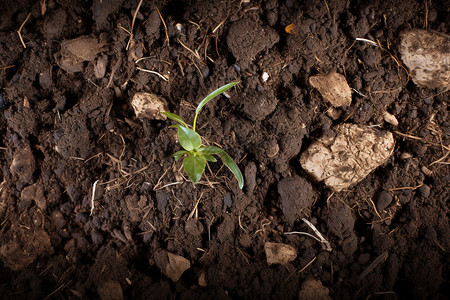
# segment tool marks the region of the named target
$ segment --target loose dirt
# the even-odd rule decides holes
[[[0,197],[0,292],[3,299],[154,299],[265,298],[296,299],[315,292],[322,299],[445,299],[449,286],[449,155],[450,151],[449,92],[442,88],[417,86],[411,79],[399,53],[401,31],[419,29],[449,34],[450,22],[447,1],[374,1],[364,2],[335,0],[317,1],[144,1],[137,12],[139,1],[106,0],[80,1],[7,1],[0,6],[0,156],[1,174]],[[359,182],[337,193],[312,178],[301,166],[300,157],[309,146],[344,122],[392,133],[396,144],[391,156]],[[168,109],[192,124],[195,106],[211,91],[236,79],[241,83],[205,106],[197,121],[199,133],[210,143],[217,143],[233,157],[246,177],[242,191],[231,173],[219,163],[210,163],[201,182],[194,187],[171,154],[181,149],[170,121],[136,118],[131,102],[135,93],[150,93],[166,99]],[[343,75],[352,91],[351,105],[333,108],[308,81],[312,75],[335,73]],[[268,266],[265,243],[281,243],[295,250],[296,255]],[[309,220],[330,243],[332,251],[326,251],[320,242],[308,235],[283,233],[296,231],[318,236],[301,218]],[[385,122],[386,112],[396,117],[398,124]]]

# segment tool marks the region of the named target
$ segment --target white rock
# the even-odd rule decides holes
[[[135,112],[136,117],[141,119],[146,118],[160,120],[166,120],[167,118],[162,112],[168,111],[168,104],[165,99],[154,94],[143,92],[137,92],[133,97],[131,104]]]
[[[351,97],[351,90],[344,76],[340,74],[336,73],[332,73],[328,74],[321,74],[309,77],[309,81],[312,86],[318,90],[324,99],[331,103],[332,106],[336,107],[345,106],[349,106],[352,100]]]
[[[337,136],[331,137],[323,138],[313,143],[300,157],[300,162],[303,168],[314,178],[319,181],[323,181],[329,187],[338,192],[346,188],[363,180],[368,174],[386,161],[393,153],[395,142],[392,133],[376,131],[375,129],[353,124],[342,124],[333,128]]]
[[[265,72],[262,74],[262,78],[263,82],[266,82],[269,78],[269,76],[267,72]]]
[[[417,29],[413,29],[405,31],[400,34],[400,43],[399,50],[402,60],[408,68],[411,76],[413,80],[416,84],[432,88],[448,88],[450,85],[450,36],[440,33]]]
[[[282,243],[278,243],[266,242],[264,246],[267,262],[269,266],[273,264],[286,264],[292,261],[296,258],[297,254],[296,249],[291,246]]]

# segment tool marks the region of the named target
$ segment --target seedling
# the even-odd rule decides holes
[[[186,156],[183,160],[183,167],[185,171],[194,184],[198,183],[204,172],[207,161],[212,162],[216,162],[217,161],[214,155],[220,156],[223,162],[235,176],[241,189],[243,188],[244,180],[241,171],[233,160],[222,148],[215,146],[206,146],[202,145],[202,140],[200,135],[195,131],[196,127],[197,118],[200,111],[206,104],[216,96],[224,92],[240,82],[232,82],[217,89],[202,100],[196,109],[192,129],[190,129],[186,122],[182,118],[175,114],[170,112],[163,112],[164,115],[180,124],[172,125],[169,128],[177,128],[177,132],[179,141],[184,150],[181,150],[174,153],[175,161],[186,155]]]

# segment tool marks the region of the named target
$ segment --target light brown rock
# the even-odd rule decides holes
[[[175,282],[178,281],[181,276],[184,272],[185,271],[190,268],[191,265],[189,260],[181,256],[176,255],[169,252],[167,252],[168,258],[168,263],[166,266],[165,270],[165,274]]]
[[[394,115],[391,114],[386,111],[383,114],[383,118],[386,122],[391,124],[395,126],[398,126],[399,123],[397,119]]]
[[[400,43],[399,50],[402,60],[408,68],[411,76],[415,84],[432,88],[448,88],[450,84],[450,36],[445,34],[418,29],[412,29],[400,33]]]
[[[354,124],[341,124],[334,128],[335,137],[327,136],[311,144],[307,150],[303,152],[300,158],[300,162],[303,168],[314,178],[318,181],[322,181],[333,190],[338,192],[348,187],[361,181],[371,172],[386,161],[390,157],[393,152],[395,143],[392,133],[388,132],[382,132],[366,126],[362,126]]]
[[[348,106],[351,104],[351,90],[344,76],[338,73],[331,73],[329,74],[322,74],[311,76],[309,79],[310,84],[319,91],[323,98],[329,102],[330,102],[333,107]]]
[[[321,282],[322,281],[310,279],[312,280],[308,280],[303,283],[300,290],[298,299],[301,300],[329,300],[333,299],[329,296],[329,292],[328,288],[324,287]]]
[[[208,283],[206,275],[206,273],[202,271],[199,276],[198,281],[199,286],[203,287],[207,287]]]
[[[168,111],[168,104],[165,99],[154,94],[143,92],[139,92],[134,95],[131,104],[135,112],[137,118],[144,118],[160,120],[166,120],[167,118],[162,112]]]
[[[269,266],[273,264],[286,264],[292,261],[296,258],[297,254],[296,249],[291,246],[282,243],[278,243],[266,242],[264,246],[267,262]]]

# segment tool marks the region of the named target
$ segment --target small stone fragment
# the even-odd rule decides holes
[[[137,118],[141,119],[146,118],[160,120],[166,120],[167,118],[162,112],[168,111],[168,104],[165,99],[154,94],[143,92],[137,92],[133,97],[131,104],[135,112]]]
[[[175,282],[179,280],[181,276],[186,270],[190,268],[191,265],[189,260],[181,256],[173,254],[169,252],[164,250],[160,250],[154,254],[154,258],[157,266],[161,271],[163,273],[173,281]]]
[[[405,152],[401,154],[400,157],[401,160],[404,160],[412,158],[413,156],[411,153]]]
[[[207,287],[208,284],[207,283],[206,273],[202,271],[199,276],[198,281],[199,286],[203,287]]]
[[[247,188],[247,192],[248,194],[252,194],[256,187],[256,179],[257,169],[256,164],[252,161],[246,165],[244,173],[245,175],[245,180]]]
[[[397,118],[393,115],[389,113],[386,110],[383,114],[383,118],[386,122],[395,126],[399,126],[397,125],[399,124]]]
[[[102,283],[98,286],[97,290],[101,300],[123,300],[123,292],[120,283],[116,281],[112,280],[108,280],[108,281]]]
[[[311,144],[309,148],[301,155],[300,160],[302,167],[314,178],[318,181],[324,181],[325,184],[337,192],[341,191],[346,188],[361,181],[371,172],[386,161],[393,153],[395,142],[392,133],[377,131],[376,129],[354,124],[340,124],[333,129],[336,134],[334,138],[321,139]]]
[[[386,191],[382,191],[378,197],[378,199],[376,205],[378,211],[381,211],[388,207],[391,204],[392,200],[392,196],[390,192]]]
[[[167,276],[173,280],[174,282],[178,281],[181,276],[184,272],[185,271],[190,268],[191,265],[189,260],[181,256],[176,255],[169,252],[167,252],[168,257],[169,261],[165,271]]]
[[[322,281],[310,279],[304,282],[301,287],[300,290],[298,299],[301,300],[305,299],[312,300],[329,300],[333,299],[329,296],[329,292],[328,288],[324,287],[321,282]]]
[[[286,264],[292,261],[296,258],[297,254],[296,249],[291,246],[282,243],[278,243],[266,242],[264,246],[265,251],[268,265],[277,264]]]
[[[106,69],[108,61],[108,57],[105,55],[104,55],[99,58],[96,61],[94,65],[94,73],[96,78],[99,79],[104,77],[106,72]]]
[[[326,75],[322,74],[316,75],[309,78],[309,81],[312,86],[318,90],[324,99],[331,103],[332,106],[336,107],[345,106],[349,106],[352,100],[351,95],[351,90],[344,76],[340,74],[336,73],[331,73]]]
[[[399,50],[402,60],[408,68],[414,83],[431,88],[448,88],[450,85],[450,70],[449,66],[450,62],[450,36],[442,33],[434,32],[418,29],[412,29],[400,33],[400,43]]]
[[[419,191],[422,197],[427,198],[430,196],[431,190],[429,186],[428,185],[424,185],[419,188]]]

